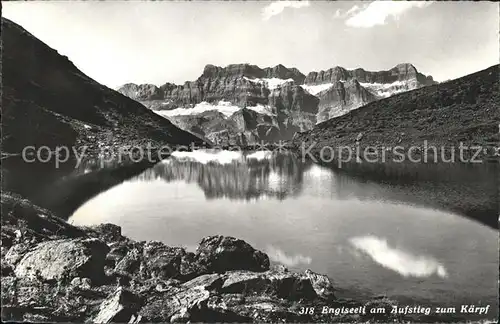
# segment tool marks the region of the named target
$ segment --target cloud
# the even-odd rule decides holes
[[[264,20],[268,20],[269,19],[273,16],[278,15],[283,12],[285,8],[294,8],[296,9],[310,6],[310,2],[308,1],[276,1],[271,3],[262,9],[262,16]]]
[[[344,13],[338,9],[333,18],[347,18],[345,24],[352,27],[365,28],[369,28],[378,25],[385,25],[389,16],[397,20],[398,20],[402,14],[413,8],[425,8],[433,3],[429,1],[375,1],[361,7],[356,5],[354,6]]]
[[[448,275],[444,266],[435,259],[429,256],[419,255],[415,255],[406,251],[389,246],[386,240],[384,239],[369,235],[370,236],[356,237],[350,239],[350,243],[359,250],[369,255],[372,260],[384,267],[398,273],[404,277],[416,277],[420,278],[432,276],[434,274],[441,278],[446,278]]]

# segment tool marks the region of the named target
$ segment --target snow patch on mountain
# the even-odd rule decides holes
[[[214,110],[220,112],[228,117],[236,112],[242,108],[234,105],[230,102],[224,101],[220,101],[216,104],[210,103],[204,101],[195,105],[194,107],[190,108],[178,108],[170,110],[166,110],[154,111],[158,114],[165,117],[181,116],[188,115],[196,115],[208,111],[212,111]]]
[[[276,115],[272,112],[272,108],[268,105],[257,104],[256,106],[247,106],[246,108],[250,110],[252,110],[258,113],[272,116]]]
[[[332,87],[333,85],[333,83],[323,83],[325,84],[311,85],[301,85],[302,88],[308,92],[313,95],[317,95],[319,93]]]
[[[242,77],[246,80],[251,82],[265,85],[268,89],[273,90],[281,86],[286,83],[290,82],[294,82],[294,80],[290,78],[289,79],[269,78],[257,78],[251,79],[247,77]]]
[[[380,97],[385,98],[393,95],[399,93],[414,89],[417,86],[413,86],[407,81],[398,81],[391,83],[360,83],[360,85],[376,95]]]

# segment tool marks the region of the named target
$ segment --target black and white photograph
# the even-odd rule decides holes
[[[468,323],[499,323],[500,119],[500,5],[492,1],[201,1],[50,0],[46,1],[3,1],[1,7],[1,321],[20,323]]]

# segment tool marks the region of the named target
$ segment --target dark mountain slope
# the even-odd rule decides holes
[[[352,147],[359,138],[361,146],[392,146],[399,145],[406,147],[413,145],[422,145],[424,140],[428,141],[429,145],[457,145],[461,142],[467,143],[476,142],[484,144],[498,141],[499,123],[500,123],[499,66],[496,65],[482,71],[448,82],[425,87],[370,103],[345,115],[317,124],[312,130],[296,134],[293,144],[300,147],[305,141],[308,145],[316,141],[316,152],[322,147],[326,145],[334,147],[347,145]]]
[[[54,147],[60,145],[90,144],[95,147],[104,145],[137,144],[151,141],[155,144],[188,144],[192,142],[201,142],[199,138],[179,129],[170,122],[147,109],[135,101],[94,81],[76,68],[66,57],[59,54],[18,25],[2,17],[3,59],[3,68],[2,75],[3,81],[2,126],[3,151],[10,153],[18,153],[27,145]]]

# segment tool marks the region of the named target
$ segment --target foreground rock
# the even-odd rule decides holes
[[[136,242],[122,236],[120,227],[110,224],[105,224],[90,228],[78,228],[61,222],[48,211],[40,208],[14,195],[2,194],[2,209],[7,212],[7,217],[2,217],[2,319],[22,321],[91,321],[97,323],[126,322],[214,321],[219,322],[240,322],[290,320],[298,320],[304,316],[297,314],[297,306],[324,300],[322,288],[333,293],[333,288],[328,280],[310,271],[303,273],[294,273],[281,266],[271,268],[268,256],[241,240],[232,237],[212,236],[202,239],[195,253],[188,252],[181,248],[167,246],[160,242]],[[332,293],[328,298],[335,299]]]

